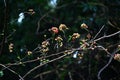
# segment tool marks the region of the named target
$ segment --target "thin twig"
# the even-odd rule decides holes
[[[51,10],[46,13],[39,19],[37,25],[38,23],[38,25],[36,32],[38,35],[39,33],[40,25],[40,21],[45,17],[51,12]]]
[[[116,32],[112,34],[105,36],[99,38],[94,40],[95,42],[105,38],[108,38],[116,35],[120,33],[120,31]]]
[[[42,75],[44,75],[54,72],[56,70],[48,70],[50,71],[46,71],[36,75],[34,78],[34,79]]]
[[[104,24],[102,27],[92,40],[93,40],[98,36],[105,26]]]
[[[71,72],[68,72],[68,73],[70,80],[74,80],[72,78]]]
[[[96,47],[103,49],[108,55],[111,55],[110,52],[106,51],[108,50],[102,46],[99,45],[99,46]]]
[[[7,5],[6,4],[6,0],[4,0],[4,2],[5,8]]]
[[[120,50],[118,49],[114,51],[111,55],[112,55],[109,60],[107,64],[102,68],[100,69],[97,76],[98,80],[101,80],[101,77],[100,76],[103,71],[104,70],[108,67],[111,62],[112,61],[115,54],[116,53]]]
[[[63,55],[50,61],[43,64],[37,66],[27,72],[23,77],[24,78],[30,74],[32,72],[42,66],[49,63],[53,62],[62,58],[66,56],[68,54],[64,54],[66,55]]]
[[[1,66],[7,69],[18,76],[19,76],[20,80],[24,80],[21,75],[20,75],[11,69],[2,64],[0,64],[0,66]]]
[[[40,79],[43,80],[43,76],[41,75],[40,74]]]
[[[40,59],[35,59],[22,62],[22,64],[24,64],[34,62],[39,60],[43,58],[38,58]],[[64,51],[57,53],[46,56],[45,58],[47,58],[58,55],[62,53],[64,53]],[[14,66],[12,65],[16,66],[14,65],[20,65],[21,64],[19,60],[18,62],[14,63],[5,64],[8,65]]]
[[[43,58],[41,56],[39,59],[35,59],[22,62],[23,61],[17,61],[19,62],[6,64],[4,65],[10,66],[21,65],[21,63],[24,64],[34,62],[39,60]],[[54,56],[58,56],[57,55],[65,53],[65,51],[71,51],[71,53],[72,53],[77,50],[81,51],[80,50],[82,51],[81,47],[83,46],[79,47],[80,48],[73,48],[69,50],[62,51],[57,53],[46,56],[44,57],[47,58]],[[85,49],[89,49],[91,48],[87,48]]]

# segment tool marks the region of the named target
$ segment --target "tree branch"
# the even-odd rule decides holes
[[[113,58],[115,54],[116,53],[120,50],[118,49],[116,50],[111,54],[112,56],[110,58],[108,62],[104,67],[100,69],[97,76],[98,80],[101,80],[101,77],[100,76],[103,71],[107,68],[113,59]]]
[[[95,41],[95,42],[105,38],[108,38],[116,35],[120,33],[120,31],[117,32],[106,36],[104,36],[99,38],[93,41]]]

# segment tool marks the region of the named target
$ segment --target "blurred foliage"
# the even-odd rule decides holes
[[[2,70],[1,72],[0,70],[0,77],[2,77],[4,75]]]
[[[89,33],[79,27],[82,23],[86,23],[88,25],[90,32],[92,35],[92,37],[98,32],[103,25],[105,25],[105,29],[99,37],[101,36],[110,34],[120,30],[120,0],[57,0],[56,6],[49,5],[51,0],[0,0],[0,45],[1,43],[0,48],[3,44],[3,48],[1,48],[0,60],[0,63],[6,64],[12,62],[18,61],[27,54],[26,51],[31,51],[43,41],[51,36],[52,36],[49,31],[50,28],[54,26],[59,26],[59,24],[63,23],[67,25],[67,27],[72,28],[67,33],[71,34],[72,35],[73,32],[77,32],[81,34],[87,34]],[[50,65],[49,67],[47,66],[42,67],[38,72],[34,72],[33,73],[30,77],[34,76],[37,73],[38,73],[55,68],[57,68],[60,73],[60,80],[69,80],[68,73],[69,72],[71,72],[72,76],[73,76],[74,80],[78,80],[78,78],[81,80],[96,80],[96,76],[99,69],[107,62],[104,61],[109,59],[105,57],[104,56],[104,51],[100,56],[99,52],[95,51],[94,52],[90,52],[90,53],[97,54],[97,58],[100,58],[100,60],[96,61],[96,56],[91,56],[91,58],[88,57],[90,56],[86,56],[84,60],[85,61],[80,64],[78,64],[77,60],[74,59],[69,57]],[[120,72],[116,72],[116,71],[120,66],[116,61],[112,61],[114,62],[110,65],[113,67],[109,67],[111,71],[106,72],[105,76],[101,75],[103,76],[103,80],[110,80],[110,78],[114,80],[120,80],[119,76]],[[18,67],[13,67],[13,69],[18,70],[16,71],[22,75],[25,74],[28,70],[40,63],[38,62],[34,63],[28,64],[27,65],[22,65]],[[114,44],[120,41],[120,40],[119,36],[116,36],[111,39],[107,39],[100,42],[99,43],[103,45],[106,46],[111,46],[108,44]],[[59,76],[53,79],[54,75],[57,76],[55,73],[51,73],[53,74],[47,75],[43,78],[46,80],[58,80]],[[19,15],[20,13],[24,13],[25,17],[20,25],[19,23],[18,25],[17,19],[18,21]],[[14,48],[12,53],[9,52],[9,48],[8,48],[10,43],[14,43]],[[91,76],[88,72],[89,62],[89,58],[91,61]],[[2,71],[0,71],[0,77],[3,76],[2,80],[5,77],[10,74],[9,73],[5,75],[4,76]],[[33,9],[35,13],[31,15],[31,14],[28,13],[29,9]],[[3,43],[3,39],[5,38],[8,37],[6,43]],[[36,56],[29,56],[28,59],[29,59]],[[64,69],[60,70],[58,69],[62,67],[64,67]],[[110,48],[111,52],[115,48]],[[6,1],[6,8],[4,1]],[[12,78],[13,74],[9,77]],[[6,80],[10,80],[7,77]],[[39,24],[41,26],[38,28]],[[11,33],[15,30],[13,34]],[[107,75],[111,75],[110,76],[111,77],[107,76]],[[103,42],[107,42],[105,43],[103,44]],[[117,74],[113,75],[113,73]],[[113,76],[112,78],[111,76],[112,74]],[[66,35],[71,36],[67,34],[66,34]],[[9,37],[7,36],[12,35]],[[48,35],[45,37],[43,36]]]

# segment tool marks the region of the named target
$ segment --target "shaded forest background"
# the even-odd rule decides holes
[[[50,31],[49,30],[50,28],[59,26],[61,24],[65,24],[70,30],[65,34],[68,36],[73,34],[71,33],[77,32],[86,36],[87,32],[79,27],[82,23],[86,23],[88,25],[89,31],[92,37],[93,38],[101,28],[104,24],[105,26],[104,28],[98,37],[111,34],[120,31],[120,0],[0,0],[0,63],[3,64],[7,64],[16,62],[22,60],[20,59],[27,55],[26,51],[31,51],[33,50],[40,44],[45,40],[51,37],[52,35]],[[27,76],[25,80],[92,80],[97,80],[97,75],[99,70],[108,62],[109,58],[110,57],[107,57],[105,52],[103,51],[93,50],[95,51],[88,51],[90,55],[86,55],[82,62],[78,64],[79,59],[73,59],[72,56],[68,56],[65,58],[45,65],[34,71],[28,76]],[[120,80],[120,62],[113,60],[109,66],[102,72],[101,76],[102,80]],[[105,47],[110,52],[114,51],[116,48],[120,43],[120,35],[116,35],[112,37],[104,39],[98,42],[101,45]],[[26,64],[22,64],[18,66],[14,66],[10,67],[11,69],[15,70],[18,74],[23,75],[28,71],[39,64],[41,62],[37,61],[39,62],[34,62]],[[0,66],[0,80],[16,80],[20,79],[16,75],[6,69],[4,71],[2,66],[1,68]],[[29,56],[25,61],[37,58],[41,53],[37,53],[37,54]],[[14,44],[14,48],[12,54],[9,50],[9,46],[10,42]],[[24,19],[20,22],[18,22],[19,15],[20,13],[24,13]],[[39,77],[35,75],[42,73],[42,79],[40,75],[39,76]],[[53,50],[51,50],[50,54],[57,52]],[[51,49],[55,47],[54,46],[52,47],[51,45]],[[71,74],[72,78],[72,79],[70,77]]]

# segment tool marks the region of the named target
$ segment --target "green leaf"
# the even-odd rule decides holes
[[[16,57],[20,60],[21,59],[20,56],[18,56]]]
[[[0,76],[1,78],[4,74],[3,71],[0,71]]]
[[[69,37],[67,41],[68,42],[71,40],[72,36],[70,34]]]

